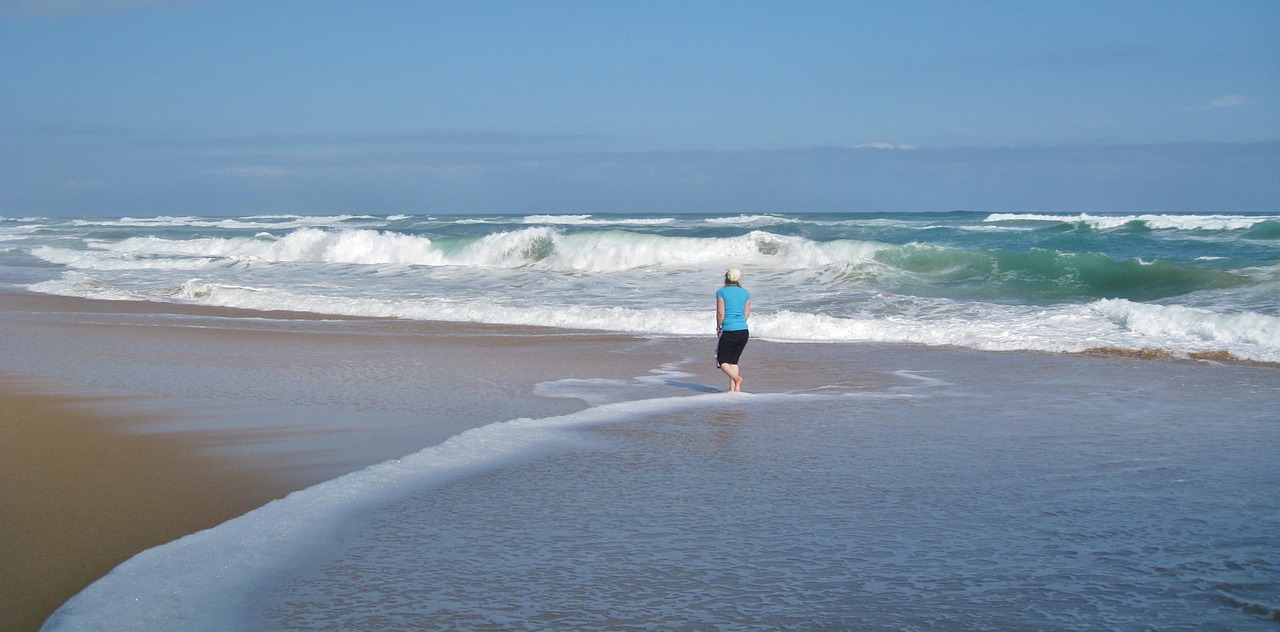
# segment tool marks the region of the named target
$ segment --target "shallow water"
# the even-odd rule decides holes
[[[681,409],[576,431],[571,446],[534,460],[421,489],[347,524],[345,536],[327,560],[258,586],[245,627],[293,629],[1231,629],[1274,629],[1280,605],[1280,467],[1280,424],[1272,408],[1280,387],[1273,371],[1199,365],[1035,356],[954,355],[928,354],[900,351],[873,358],[881,366],[896,356],[898,369],[881,371],[882,387],[817,395],[697,396]]]

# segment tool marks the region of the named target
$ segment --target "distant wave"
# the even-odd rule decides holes
[[[602,219],[598,219],[591,215],[531,215],[523,218],[523,223],[528,224],[563,225],[601,226],[606,225],[638,226],[649,225],[661,225],[673,222],[674,218],[667,217],[657,218],[634,218],[622,217]]]
[[[286,229],[306,227],[338,227],[345,223],[382,221],[382,218],[362,215],[317,216],[276,215],[263,215],[235,218],[210,218],[204,217],[162,216],[147,218],[89,219],[77,219],[70,222],[71,226],[90,228],[188,228],[192,227],[230,229]]]
[[[798,223],[802,221],[798,219],[774,215],[758,215],[742,215],[734,217],[717,217],[709,218],[705,220],[708,224],[723,225],[750,226],[765,226]]]
[[[1137,215],[1103,215],[1081,214],[1074,215],[995,213],[986,217],[985,222],[1031,222],[1074,223],[1083,224],[1095,229],[1104,230],[1114,229],[1134,225],[1142,225],[1153,230],[1198,230],[1215,231],[1248,229],[1258,224],[1280,221],[1279,216],[1210,215],[1147,214]]]

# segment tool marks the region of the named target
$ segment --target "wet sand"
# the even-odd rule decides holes
[[[250,312],[156,304],[95,301],[17,293],[0,293],[0,590],[0,630],[34,630],[61,603],[124,560],[141,551],[222,522],[296,490],[433,445],[469,428],[518,417],[560,414],[585,407],[580,400],[537,397],[531,393],[538,382],[566,378],[627,378],[670,360],[671,349],[648,349],[645,341],[606,334],[371,319],[322,319],[303,314]]]
[[[61,602],[135,553],[225,521],[290,491],[286,484],[266,476],[252,476],[230,459],[213,457],[199,449],[206,438],[195,432],[180,437],[135,432],[139,427],[159,420],[119,412],[119,402],[53,392],[36,382],[0,374],[0,557],[1,630],[34,630]]]

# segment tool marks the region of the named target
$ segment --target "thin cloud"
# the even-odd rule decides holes
[[[885,142],[875,142],[871,143],[860,144],[852,146],[852,149],[875,149],[890,150],[894,149],[901,150],[909,150],[916,149],[916,146],[907,144],[896,144]]]
[[[1205,110],[1212,110],[1238,107],[1254,105],[1254,100],[1246,96],[1232,94],[1218,97],[1211,100]]]

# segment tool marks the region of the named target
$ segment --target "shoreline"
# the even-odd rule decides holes
[[[133,555],[236,517],[297,490],[437,444],[465,430],[516,417],[561,414],[587,407],[579,400],[534,397],[533,386],[542,380],[593,375],[630,378],[635,367],[592,359],[587,350],[635,346],[637,339],[603,333],[579,334],[533,328],[349,318],[290,312],[266,312],[169,304],[95,300],[0,291],[0,350],[7,361],[0,371],[0,495],[4,508],[0,526],[0,630],[36,630],[59,605]]]
[[[48,615],[71,596],[136,553],[219,524],[291,491],[289,484],[266,475],[254,474],[231,458],[211,455],[201,449],[212,437],[193,432],[180,437],[139,431],[163,419],[146,413],[124,413],[122,403],[103,396],[77,394],[14,374],[0,374],[0,497],[5,507],[0,522],[0,589],[4,596],[0,628],[11,630],[37,629]]]

